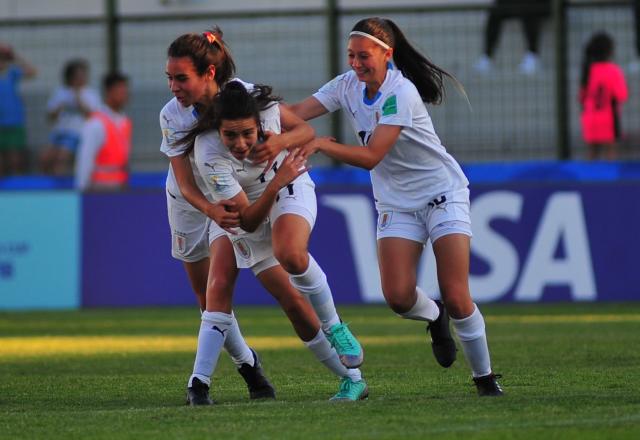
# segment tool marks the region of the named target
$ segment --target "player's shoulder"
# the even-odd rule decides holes
[[[176,129],[186,129],[191,127],[195,121],[195,118],[192,107],[185,107],[180,104],[178,100],[175,97],[168,102],[167,102],[160,112],[160,119],[162,125]]]
[[[200,134],[196,137],[195,142],[195,147],[199,149],[204,148],[208,155],[227,156],[228,150],[224,146],[217,132],[213,130],[211,130]]]

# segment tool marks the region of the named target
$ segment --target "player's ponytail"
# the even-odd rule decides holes
[[[214,79],[218,85],[224,84],[234,76],[235,72],[235,64],[228,47],[222,38],[223,34],[222,30],[215,25],[213,28],[200,34],[196,33],[183,34],[172,42],[168,48],[167,53],[167,57],[187,57],[191,59],[196,71],[200,75],[204,75],[212,64],[215,68],[215,72]]]
[[[440,104],[444,95],[443,76],[447,76],[457,83],[454,77],[444,70],[431,62],[428,58],[412,46],[400,29],[392,20],[378,17],[372,17],[361,20],[353,27],[352,32],[362,32],[373,36],[394,49],[393,59],[398,70],[415,85],[423,101],[433,104]]]

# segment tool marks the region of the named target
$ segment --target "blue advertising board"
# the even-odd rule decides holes
[[[601,182],[592,184],[564,183],[552,185],[526,184],[476,185],[471,188],[473,233],[470,278],[472,294],[477,302],[503,301],[526,302],[551,301],[607,301],[640,300],[640,271],[635,270],[640,238],[630,231],[640,220],[640,205],[634,202],[640,194],[640,182],[618,183]],[[83,264],[82,305],[87,306],[112,306],[195,304],[182,264],[170,257],[170,238],[164,194],[155,192],[113,195],[99,194],[84,196]],[[326,272],[337,303],[383,302],[377,264],[375,235],[376,215],[370,189],[364,186],[325,187],[318,189],[318,218],[310,243],[310,251]],[[250,271],[244,270],[239,278],[235,296],[235,304],[271,304],[275,303],[256,281]],[[419,285],[433,296],[438,295],[433,252],[428,244],[418,270]]]
[[[0,192],[0,285],[0,309],[51,309],[76,308],[80,306],[79,284],[80,220],[79,211],[80,197],[72,191],[61,192]]]

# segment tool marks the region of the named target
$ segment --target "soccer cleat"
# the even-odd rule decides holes
[[[342,364],[347,368],[352,369],[360,367],[364,360],[364,354],[360,344],[349,329],[347,324],[341,322],[332,326],[326,336],[332,346],[336,351]]]
[[[186,404],[192,406],[197,406],[210,405],[214,404],[213,400],[209,397],[209,386],[197,378],[194,377],[192,381],[192,386],[187,388],[187,399]]]
[[[497,375],[490,373],[489,375],[473,378],[473,381],[477,389],[479,396],[501,396],[505,394],[496,379],[503,377],[501,375]]]
[[[275,399],[275,390],[265,375],[256,352],[252,348],[251,350],[254,360],[254,365],[252,366],[244,362],[238,369],[239,374],[242,376],[246,383],[249,391],[250,399]]]
[[[440,311],[438,318],[428,324],[426,330],[431,336],[433,354],[437,361],[442,367],[447,368],[451,366],[455,362],[457,349],[449,327],[449,317],[443,303],[436,299],[435,301]]]
[[[330,401],[356,401],[368,398],[368,388],[366,382],[362,379],[356,382],[352,381],[350,377],[344,377],[341,381],[339,392],[330,399]]]

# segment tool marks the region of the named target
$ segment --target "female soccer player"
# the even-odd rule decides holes
[[[412,47],[396,24],[390,20],[381,18],[369,18],[359,21],[353,28],[348,41],[348,60],[352,70],[333,79],[312,96],[291,108],[306,120],[343,108],[361,142],[360,146],[342,145],[329,138],[320,138],[305,146],[308,154],[318,150],[343,162],[370,170],[378,217],[377,237],[379,263],[383,293],[390,308],[404,318],[428,321],[436,360],[446,368],[455,361],[456,348],[449,332],[448,312],[472,370],[474,381],[481,396],[503,394],[491,367],[483,317],[470,296],[468,280],[471,229],[470,225],[468,181],[456,161],[446,151],[435,132],[424,102],[436,104],[442,101],[444,76],[450,76]],[[439,286],[446,309],[439,302],[431,300],[417,285],[417,266],[425,243],[430,237],[436,259]]]
[[[298,335],[322,363],[341,379],[340,391],[331,399],[353,401],[367,398],[368,389],[357,367],[362,363],[362,352],[357,342],[337,316],[325,275],[307,251],[309,235],[315,221],[316,211],[314,184],[306,172],[306,160],[299,149],[285,157],[282,151],[267,171],[264,164],[255,164],[248,159],[251,148],[261,140],[277,136],[288,116],[281,109],[268,86],[254,86],[250,95],[243,83],[232,81],[225,85],[208,109],[204,111],[197,125],[185,139],[188,143],[195,139],[194,147],[196,164],[215,200],[230,199],[239,213],[241,230],[235,235],[229,235],[233,242],[238,266],[252,269],[263,285],[279,300],[284,297],[291,305],[284,308]],[[193,373],[190,379],[190,391],[202,395],[198,402],[209,403],[208,395],[202,392],[201,383],[208,383],[215,368],[231,315],[232,291],[210,285],[207,290],[206,305],[198,341],[198,348]],[[325,331],[334,346],[354,344],[350,352],[341,355],[328,343]],[[321,321],[321,325],[309,305],[313,306]],[[295,287],[309,299],[308,304]],[[348,370],[342,363],[351,364]]]
[[[210,265],[217,268],[216,282],[233,288],[237,273],[234,260],[232,246],[221,227],[238,226],[238,214],[224,209],[234,204],[226,202],[213,203],[207,198],[208,192],[202,179],[190,164],[194,157],[184,154],[185,149],[176,142],[196,123],[198,109],[209,103],[218,91],[219,85],[227,82],[233,75],[235,68],[233,60],[223,41],[220,28],[201,34],[191,33],[182,35],[172,42],[167,51],[168,56],[166,71],[169,87],[175,97],[164,106],[160,114],[162,137],[161,151],[169,157],[170,165],[166,183],[168,214],[172,237],[172,256],[182,261],[202,311],[206,308],[205,298]],[[251,398],[275,398],[275,391],[265,376],[256,353],[248,346],[241,333],[233,313],[225,341],[225,347],[247,384]]]

